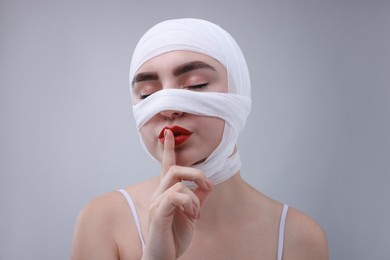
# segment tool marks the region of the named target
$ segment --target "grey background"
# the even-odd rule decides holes
[[[1,0],[0,8],[0,259],[68,259],[75,218],[83,205],[96,196],[131,184],[158,174],[158,166],[153,164],[140,145],[132,116],[127,77],[132,50],[142,33],[157,22],[168,18],[191,17],[205,18],[221,25],[237,39],[247,57],[252,79],[253,111],[238,144],[244,163],[242,176],[264,193],[303,211],[318,221],[328,234],[331,259],[390,259],[390,207],[389,203],[390,165],[390,8],[389,1],[207,1],[10,1]]]

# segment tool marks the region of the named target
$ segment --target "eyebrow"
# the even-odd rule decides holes
[[[209,69],[213,71],[217,70],[212,66],[204,62],[200,61],[193,61],[191,62],[185,63],[180,65],[175,68],[174,67],[173,74],[175,76],[179,76],[194,70],[201,69]],[[134,84],[139,82],[146,81],[158,80],[159,78],[158,74],[155,72],[143,72],[136,74],[132,82],[132,86],[134,86]]]
[[[154,72],[143,72],[139,73],[134,77],[132,82],[132,86],[136,83],[138,82],[154,80],[158,80],[159,78],[158,74]]]
[[[216,71],[216,69],[210,65],[204,62],[200,61],[192,61],[178,66],[173,70],[173,74],[174,76],[178,76],[194,70],[201,69],[206,68],[204,69],[209,69],[215,71]]]

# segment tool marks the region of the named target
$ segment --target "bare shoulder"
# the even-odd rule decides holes
[[[115,240],[115,217],[120,209],[119,193],[115,192],[110,192],[94,199],[85,205],[80,212],[76,221],[72,246],[72,259],[118,259],[118,257]]]
[[[95,225],[110,224],[114,219],[121,207],[121,195],[117,192],[110,192],[99,196],[99,197],[95,198],[87,203],[81,210],[77,219],[77,221],[82,223],[87,222],[85,224],[91,225]]]
[[[329,259],[328,252],[328,245],[326,235],[324,231],[318,223],[308,216],[293,208],[289,208],[287,216],[286,223],[284,245],[284,259],[298,259],[302,260],[307,259],[312,259],[325,260]]]
[[[157,177],[138,183],[134,185],[132,185],[126,188],[126,191],[130,194],[133,199],[142,201],[150,198],[156,189],[159,184],[160,178],[161,177]]]
[[[121,248],[125,248],[130,251],[138,251],[139,243],[132,215],[126,200],[122,194],[116,191],[106,193],[95,198],[88,202],[81,210],[77,218],[74,233],[72,247],[72,259],[117,259],[122,258],[123,252]],[[141,206],[145,204],[148,199],[148,195],[154,186],[155,180],[151,180],[133,185],[126,189],[136,204]],[[123,237],[126,237],[126,243],[123,242]]]
[[[110,230],[112,230],[112,224],[118,223],[118,219],[124,212],[128,212],[127,204],[125,199],[121,193],[117,191],[112,191],[99,196],[88,202],[81,210],[76,223],[85,224],[89,226],[94,226],[94,228],[105,229],[109,225],[111,226]],[[131,195],[132,199],[137,201],[147,199],[149,195],[155,186],[154,183],[156,183],[156,179],[152,179],[127,187],[126,191]]]

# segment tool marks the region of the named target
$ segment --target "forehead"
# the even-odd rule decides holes
[[[171,51],[166,53],[162,54],[150,59],[141,65],[139,69],[137,70],[136,74],[143,72],[171,72],[173,68],[174,68],[182,64],[194,61],[200,61],[208,64],[215,68],[219,72],[226,72],[225,67],[219,62],[215,59],[207,55],[191,51]]]

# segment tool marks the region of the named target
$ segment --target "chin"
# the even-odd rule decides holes
[[[180,158],[180,156],[177,156],[176,160],[176,164],[180,166],[182,166],[189,167],[194,166],[203,162],[207,159],[207,157],[205,158],[199,159],[195,159],[195,160],[191,158]]]
[[[182,160],[178,158],[177,157],[176,163],[178,166],[189,167],[193,165],[194,165],[194,163],[188,160]]]

